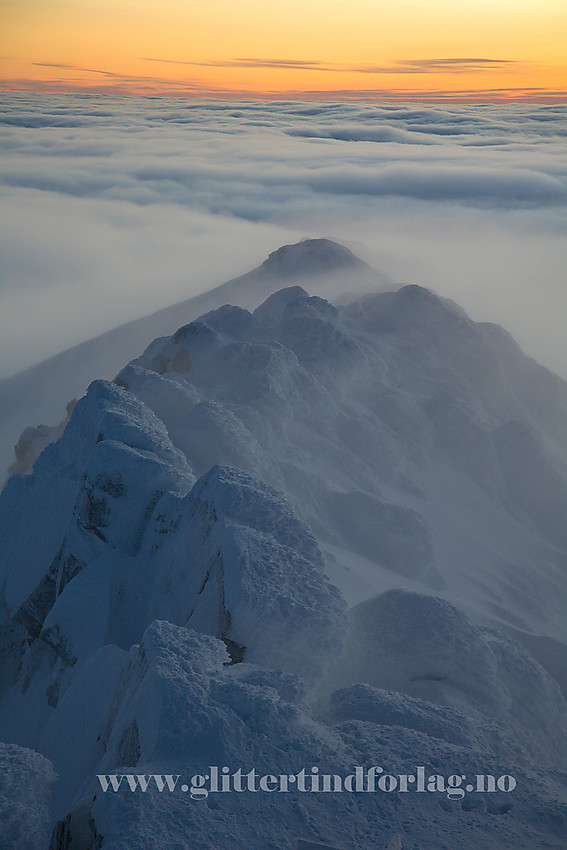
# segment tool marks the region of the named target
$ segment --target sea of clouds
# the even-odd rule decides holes
[[[567,337],[564,331],[567,301],[567,105],[437,106],[355,103],[234,103],[165,98],[5,93],[0,103],[1,280],[0,377],[9,375],[84,339],[207,289],[256,266],[279,245],[321,235],[338,240],[399,282],[418,282],[460,302],[474,319],[499,322],[512,332],[528,353],[567,378]]]

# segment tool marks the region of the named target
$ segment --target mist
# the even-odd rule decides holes
[[[0,189],[3,205],[0,251],[3,258],[0,377],[11,375],[78,342],[204,291],[255,266],[280,245],[319,235],[337,240],[398,283],[418,282],[460,302],[474,319],[502,323],[529,354],[567,378],[567,342],[565,338],[567,243],[567,165],[564,157],[567,122],[566,106],[383,106],[368,104],[218,103],[162,98],[120,98],[104,96],[9,94],[0,108]]]

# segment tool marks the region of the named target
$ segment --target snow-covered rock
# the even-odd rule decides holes
[[[560,794],[561,778],[525,770],[516,793],[467,794],[459,790],[447,793],[416,793],[358,792],[312,793],[289,781],[286,791],[261,792],[259,777],[303,774],[305,789],[309,789],[314,775],[356,779],[356,767],[365,773],[373,766],[390,775],[415,774],[417,757],[426,777],[491,773],[498,777],[505,769],[513,775],[514,765],[429,735],[434,725],[430,719],[419,733],[413,716],[407,725],[391,725],[392,718],[341,719],[334,723],[315,722],[303,703],[301,686],[294,677],[248,664],[229,666],[225,647],[218,639],[162,622],[154,622],[126,660],[119,681],[98,679],[105,692],[115,691],[110,709],[84,736],[92,741],[98,728],[100,761],[76,792],[75,801],[57,823],[51,847],[79,846],[79,836],[96,837],[102,850],[134,850],[172,845],[235,850],[246,847],[262,850],[291,850],[302,843],[338,847],[388,847],[395,838],[400,846],[464,846],[484,850],[498,846],[561,847],[564,812],[555,794]],[[257,791],[213,791],[212,773],[218,768],[219,788],[224,766],[231,775],[240,770],[243,786]],[[116,792],[106,786],[110,775],[125,776]],[[158,775],[164,783],[160,792],[153,777]],[[138,777],[148,786],[142,793]]]
[[[351,686],[351,690],[341,691],[338,709],[343,712],[356,693],[359,707],[351,716],[383,723],[396,723],[427,732],[427,724],[431,719],[441,730],[437,736],[453,742],[475,744],[500,755],[513,753],[515,760],[563,765],[567,756],[567,705],[558,685],[524,647],[502,635],[474,625],[465,615],[445,600],[412,592],[392,590],[352,608],[347,650],[330,674],[327,688]],[[438,709],[421,707],[424,702],[448,708],[449,723]],[[381,691],[364,690],[356,691],[356,683],[365,683]],[[491,736],[481,734],[488,726],[494,726]],[[412,700],[401,700],[392,695],[407,694]],[[461,736],[454,731],[461,722]]]
[[[106,382],[95,382],[76,407],[61,440],[48,446],[37,462],[31,476],[15,476],[9,483],[2,498],[4,521],[0,530],[0,581],[3,597],[3,617],[14,617],[20,610],[20,619],[33,620],[37,629],[39,612],[22,609],[47,579],[53,585],[52,590],[56,596],[69,579],[103,549],[125,544],[126,549],[134,547],[145,515],[150,511],[158,495],[166,490],[186,492],[195,479],[183,455],[172,446],[165,428],[152,412],[126,391]]]
[[[263,304],[224,305],[155,340],[110,383],[97,380],[77,404],[60,438],[43,450],[29,475],[13,475],[1,496],[0,733],[8,742],[44,753],[60,776],[52,797],[53,848],[139,848],[164,846],[290,848],[303,841],[346,847],[430,846],[511,847],[560,847],[564,816],[559,767],[564,759],[566,706],[556,673],[566,648],[567,548],[561,519],[567,502],[567,386],[526,357],[501,329],[472,322],[458,307],[415,285],[336,307],[312,291],[298,268],[333,265],[347,275],[353,259],[336,257],[328,245],[303,245],[272,254],[256,280],[276,282]],[[267,774],[319,769],[332,774],[381,763],[390,771],[411,773],[419,763],[435,774],[520,774],[524,782],[513,796],[445,798],[415,795],[229,794],[192,801],[181,793],[102,793],[96,773],[203,774],[212,765],[251,766]]]
[[[4,850],[37,850],[48,846],[51,829],[49,808],[51,791],[57,779],[50,762],[36,752],[13,745],[0,743],[0,847]]]

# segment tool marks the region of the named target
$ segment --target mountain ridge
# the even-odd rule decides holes
[[[445,845],[447,839],[480,850],[494,847],[494,822],[506,845],[562,848],[562,766],[567,753],[567,705],[556,673],[567,656],[567,547],[562,520],[567,510],[567,385],[525,356],[503,331],[471,320],[458,306],[416,285],[341,306],[309,293],[293,276],[253,311],[225,304],[154,340],[111,381],[95,380],[73,409],[59,439],[45,447],[29,475],[13,475],[0,496],[0,734],[9,744],[4,761],[16,795],[24,776],[36,775],[36,805],[49,798],[50,763],[58,775],[43,835],[52,830],[51,850],[75,847],[85,834],[100,846],[143,849],[163,840],[200,846],[291,848],[305,834],[335,846],[387,846],[393,829],[403,844]],[[522,776],[514,794],[444,798],[382,794],[273,795],[259,806],[249,796],[229,794],[188,811],[182,796],[126,795],[100,793],[97,776],[115,773],[201,775],[212,765],[255,765],[261,773],[291,775],[312,764],[332,776],[368,763],[405,776],[419,764],[431,774]]]
[[[340,274],[349,271],[355,275],[354,285],[370,288],[384,287],[389,279],[367,265],[346,248],[328,239],[308,239],[293,245],[281,246],[252,271],[232,279],[208,291],[124,324],[76,345],[14,375],[0,380],[0,478],[13,460],[14,446],[24,428],[57,423],[63,418],[66,405],[85,391],[90,381],[102,377],[110,380],[124,364],[145,348],[149,339],[173,333],[178,326],[233,299],[244,306],[254,307],[279,287],[279,281],[298,275],[325,289],[336,279],[336,269]]]

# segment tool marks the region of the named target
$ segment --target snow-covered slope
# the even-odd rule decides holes
[[[92,380],[100,378],[112,379],[118,370],[147,345],[149,339],[173,332],[180,326],[206,311],[230,302],[252,309],[289,280],[309,285],[310,289],[328,297],[340,292],[365,292],[385,288],[389,282],[383,274],[369,267],[343,246],[326,239],[310,239],[293,245],[283,246],[274,252],[256,269],[202,294],[116,328],[64,351],[14,376],[0,380],[0,486],[4,483],[6,471],[14,462],[14,448],[24,428],[51,425],[64,420],[66,404],[83,394]],[[27,433],[24,455],[30,456],[29,440],[32,435]],[[43,449],[41,433],[36,442],[36,448]]]
[[[60,439],[46,447],[29,475],[13,475],[1,496],[0,734],[32,770],[30,749],[49,759],[60,777],[51,794],[52,848],[295,848],[300,838],[346,848],[496,847],[561,848],[566,815],[567,708],[560,675],[567,657],[567,537],[567,384],[524,356],[505,330],[471,321],[459,307],[416,285],[363,298],[341,307],[308,292],[292,272],[286,285],[251,312],[240,305],[219,307],[153,342],[110,383],[96,380],[75,407]],[[486,795],[228,793],[190,802],[182,793],[101,793],[97,773],[202,775],[214,765],[278,775],[309,770],[346,776],[357,766],[382,765],[389,774],[411,774],[419,764],[432,775],[516,775],[518,789]],[[38,762],[37,812],[43,811],[53,776]]]

